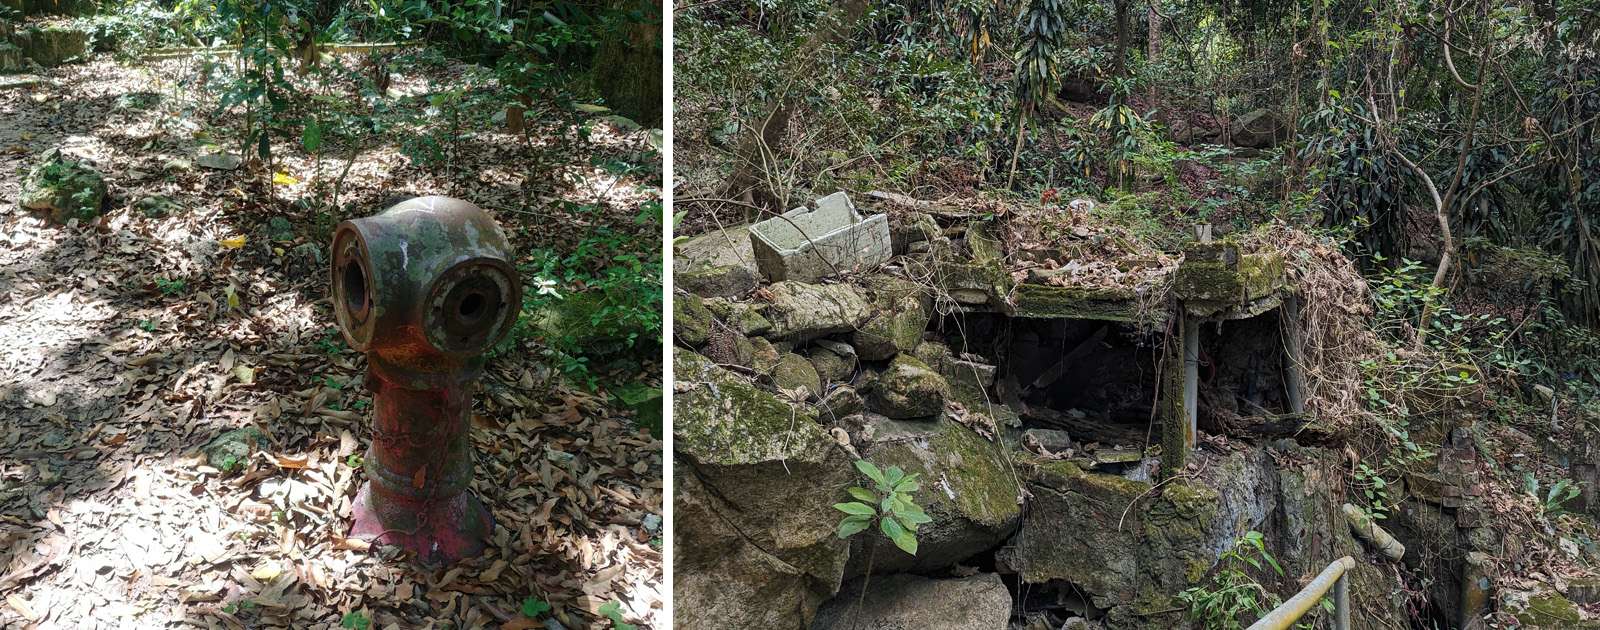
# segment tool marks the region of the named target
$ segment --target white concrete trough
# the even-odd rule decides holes
[[[863,219],[846,194],[841,191],[817,200],[814,209],[800,207],[752,225],[750,235],[757,265],[764,276],[773,282],[787,280],[809,282],[844,272],[871,268],[886,262],[892,254],[888,218],[884,213]]]

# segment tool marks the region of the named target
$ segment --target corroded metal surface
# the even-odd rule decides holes
[[[377,215],[340,223],[333,239],[332,294],[338,324],[350,346],[368,355],[367,388],[374,393],[373,436],[365,467],[368,479],[357,494],[351,537],[400,545],[430,564],[448,563],[480,553],[493,527],[491,515],[467,489],[472,477],[473,460],[468,437],[472,390],[483,366],[482,354],[507,333],[518,315],[522,290],[504,233],[484,211],[469,202],[443,197],[421,197],[402,202]]]

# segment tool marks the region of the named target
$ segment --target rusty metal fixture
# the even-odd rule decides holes
[[[368,479],[356,496],[351,537],[402,546],[428,564],[449,563],[481,553],[493,528],[492,515],[467,489],[473,473],[473,457],[468,439],[472,391],[484,365],[483,353],[507,334],[520,312],[521,286],[504,233],[486,212],[466,201],[436,196],[410,199],[373,216],[341,222],[333,235],[332,294],[337,322],[348,344],[368,357],[367,387],[373,394],[373,434],[365,465]]]

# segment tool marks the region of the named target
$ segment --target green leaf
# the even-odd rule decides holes
[[[845,539],[867,529],[871,524],[871,518],[863,516],[850,516],[840,521],[837,532],[838,538]]]
[[[345,614],[342,618],[339,626],[348,630],[366,630],[370,627],[371,621],[365,615],[358,611],[352,611]]]
[[[522,615],[531,618],[537,618],[542,614],[551,610],[551,605],[543,600],[533,597],[528,597],[523,600],[521,610]]]
[[[905,476],[893,485],[894,491],[899,492],[910,493],[916,490],[920,487],[918,483],[919,476],[916,472]]]
[[[842,512],[855,516],[873,516],[877,514],[873,507],[869,505],[857,502],[834,503],[834,508]]]
[[[872,480],[881,484],[885,482],[885,478],[883,472],[870,462],[863,460],[857,460],[855,463],[856,468]]]
[[[877,495],[871,491],[867,489],[859,487],[850,487],[847,491],[852,497],[865,502],[871,503],[877,501]]]
[[[322,129],[318,122],[314,119],[306,119],[302,135],[302,141],[304,149],[307,153],[316,153],[322,142]]]
[[[916,554],[918,544],[916,538],[893,518],[887,518],[880,521],[880,530],[901,549],[912,556]]]
[[[887,472],[885,480],[887,486],[892,488],[897,484],[904,479],[905,475],[904,471],[897,466],[891,466]]]
[[[933,521],[920,507],[913,504],[909,504],[902,509],[898,509],[893,512],[894,516],[909,525],[914,529],[916,525],[925,524]]]

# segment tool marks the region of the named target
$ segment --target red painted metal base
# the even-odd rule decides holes
[[[436,566],[449,565],[463,559],[480,555],[484,550],[493,530],[493,517],[480,500],[468,491],[425,505],[415,505],[405,501],[389,504],[382,513],[372,503],[373,484],[368,482],[361,485],[352,507],[354,522],[349,538],[399,546],[413,553],[421,563]],[[389,519],[384,518],[383,512],[390,513]]]

